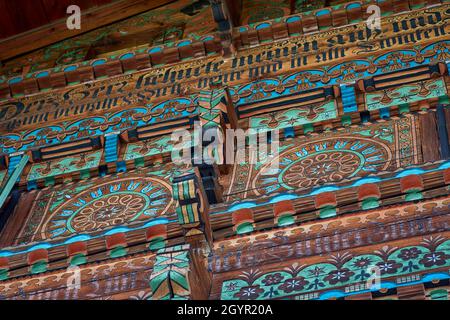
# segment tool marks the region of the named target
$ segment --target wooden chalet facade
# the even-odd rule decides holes
[[[196,0],[156,1],[145,8],[142,1],[118,1],[102,4],[107,11],[90,9],[85,31],[72,34],[57,19],[38,28],[0,39],[0,299],[147,299],[151,300],[188,299],[260,300],[265,299],[323,300],[328,299],[448,299],[450,283],[450,99],[450,0],[361,0],[357,1],[263,0]],[[170,135],[179,128],[192,132],[197,121],[203,130],[254,129],[270,132],[268,142],[279,133],[279,154],[270,161],[180,165],[172,162],[173,141]],[[367,24],[372,4],[381,9],[381,29],[370,29]],[[278,162],[278,170],[267,170],[272,160]]]

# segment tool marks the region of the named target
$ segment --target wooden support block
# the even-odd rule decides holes
[[[28,264],[31,265],[37,262],[42,261],[48,261],[48,251],[45,249],[38,249],[28,253],[27,260]]]
[[[378,6],[380,7],[381,11],[381,15],[384,16],[388,15],[393,12],[394,9],[392,8],[394,7],[391,1],[385,1],[383,2],[378,2]],[[364,19],[366,19],[367,18],[369,14],[366,13],[366,9],[365,7],[364,14]]]
[[[50,76],[50,81],[52,88],[58,88],[66,86],[66,80],[65,73],[63,72],[60,72],[56,73],[51,73]]]
[[[317,20],[317,24],[320,30],[321,29],[330,27],[333,25],[334,17],[334,12],[333,15],[333,19],[332,16],[330,14],[326,14],[322,15],[316,17]]]
[[[167,225],[165,224],[157,224],[159,225],[154,225],[147,228],[146,235],[146,240],[149,241],[150,241],[157,238],[161,238],[166,239],[167,237]]]
[[[424,188],[424,186],[422,178],[420,175],[413,174],[411,175],[405,176],[400,179],[400,190],[404,193],[412,192],[417,191],[422,191]]]
[[[140,70],[148,68],[151,66],[150,62],[150,58],[148,54],[149,53],[140,53],[142,54],[137,54],[135,57],[135,66],[137,70]]]
[[[191,45],[187,45],[178,48],[179,54],[180,59],[185,59],[193,56],[194,52],[193,53],[193,49]]]
[[[130,71],[137,70],[137,68],[136,57],[134,56],[126,59],[121,59],[120,61],[124,72]]]
[[[337,11],[333,11],[332,16],[332,23],[334,27],[336,27],[343,26],[348,24],[348,20],[347,13],[345,10],[339,10]]]
[[[335,207],[337,206],[337,201],[335,192],[323,192],[321,193],[316,195],[315,198],[315,207],[318,209],[323,208],[328,206]]]
[[[179,61],[180,59],[178,48],[166,48],[168,49],[164,49],[163,53],[164,55],[164,63],[168,64],[169,63],[174,63]]]
[[[319,29],[316,17],[312,16],[308,16],[310,17],[305,17],[303,21],[303,31],[305,34],[308,33],[317,32]]]
[[[3,98],[9,98],[11,97],[11,93],[10,88],[8,84],[3,84],[1,85],[0,86],[0,99]]]
[[[21,81],[19,82],[10,84],[10,89],[13,96],[15,95],[19,95],[24,93],[24,85],[23,81]]]
[[[434,112],[427,112],[419,114],[421,138],[422,153],[424,162],[432,162],[436,161],[440,159],[440,152],[439,139],[437,131],[437,126],[435,114]]]
[[[303,33],[303,25],[301,20],[293,22],[287,24],[289,34],[291,35],[294,34],[299,34]]]
[[[393,8],[394,12],[397,13],[407,12],[411,10],[410,9],[408,1],[402,0],[392,0]]]
[[[37,78],[38,85],[40,90],[51,89],[52,87],[51,80],[50,76],[44,76],[46,77],[41,77]]]
[[[260,41],[269,41],[273,39],[273,37],[272,28],[270,27],[266,28],[264,28],[257,31],[258,33],[259,42]]]
[[[122,233],[116,233],[112,235],[107,236],[106,239],[106,246],[108,250],[118,247],[123,247],[127,246],[127,242],[125,233],[121,232]]]
[[[284,23],[279,23],[272,25],[273,40],[274,39],[275,40],[287,38],[289,37],[289,34],[287,25]]]
[[[251,30],[247,33],[249,45],[258,45],[259,43],[258,32],[255,30]]]
[[[358,200],[361,201],[372,198],[378,199],[382,196],[381,195],[378,185],[374,183],[368,183],[362,185],[358,187]]]
[[[372,296],[371,292],[365,292],[365,293],[350,295],[346,297],[345,296],[345,300],[372,300]]]
[[[106,74],[109,76],[113,76],[118,75],[123,73],[122,66],[120,60],[114,60],[116,61],[111,61],[104,64],[104,65],[106,69]]]
[[[90,81],[94,79],[94,75],[93,68],[90,66],[86,66],[73,71],[67,72],[65,74],[67,82],[68,83],[72,83],[85,82]]]
[[[424,300],[425,298],[425,294],[424,285],[422,284],[416,284],[418,285],[405,286],[401,286],[397,288],[397,294],[399,299],[402,300]]]
[[[164,56],[162,52],[154,52],[150,54],[150,58],[152,66],[153,65],[159,65],[164,63]]]
[[[409,0],[409,2],[411,10],[422,8],[425,4],[426,0]]]
[[[205,50],[207,54],[211,53],[220,52],[222,49],[220,41],[214,40],[212,41],[208,41],[204,42],[204,44]]]
[[[361,7],[357,7],[357,8],[348,9],[346,10],[347,16],[347,21],[350,23],[354,23],[354,22],[362,20],[362,14]]]
[[[193,57],[197,58],[198,57],[202,57],[206,55],[205,46],[203,42],[196,42],[191,45],[192,49],[192,51]]]
[[[31,78],[23,81],[23,86],[24,94],[30,94],[38,92],[39,90],[38,84],[35,78]]]
[[[427,6],[436,5],[441,4],[441,0],[427,0],[423,1],[425,2]]]
[[[79,242],[70,243],[66,248],[66,252],[69,257],[79,254],[86,254],[87,252],[87,246],[86,242],[82,241],[77,241]]]

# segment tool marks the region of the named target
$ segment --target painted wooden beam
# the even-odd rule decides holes
[[[448,159],[450,156],[449,142],[448,137],[447,128],[448,124],[446,121],[444,106],[440,104],[439,106],[438,104],[436,111],[439,140],[441,149],[441,157],[444,159]]]
[[[66,24],[66,19],[62,19],[38,28],[10,37],[0,41],[0,46],[2,49],[0,52],[0,61],[8,59],[21,54],[35,50],[73,36],[81,34],[99,27],[107,25],[116,21],[121,20],[140,13],[174,2],[174,0],[120,0],[107,5],[82,11],[81,20],[81,30],[68,30]]]

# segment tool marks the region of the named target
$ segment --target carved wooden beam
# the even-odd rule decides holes
[[[0,41],[0,46],[2,49],[0,52],[0,60],[5,60],[21,54],[35,50],[70,37],[78,35],[94,29],[161,6],[175,1],[173,0],[120,0],[107,5],[82,11],[81,20],[81,29],[68,30],[66,24],[66,19],[62,19],[38,28],[8,38]]]

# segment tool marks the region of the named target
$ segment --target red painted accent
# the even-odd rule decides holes
[[[333,192],[322,192],[324,193],[317,194],[315,197],[315,203],[316,209],[320,209],[324,207],[329,206],[336,207],[337,205],[336,194]]]
[[[165,239],[167,238],[167,228],[166,224],[157,224],[159,225],[155,225],[148,228],[146,232],[146,237],[147,241],[149,241],[156,238],[161,237]]]
[[[409,175],[400,179],[401,192],[405,193],[411,191],[418,191],[423,190],[423,184],[422,177],[418,175]]]
[[[251,209],[249,208],[243,208],[245,209],[240,209],[233,212],[232,215],[232,221],[233,225],[237,226],[245,222],[254,222],[253,213]]]
[[[117,233],[106,237],[106,243],[107,249],[112,249],[119,246],[126,246],[127,244],[125,233]]]
[[[0,269],[9,269],[9,261],[7,257],[0,257]]]
[[[369,198],[375,198],[380,199],[381,195],[378,185],[373,183],[367,183],[369,184],[364,184],[358,187],[358,201],[362,201]]]
[[[450,184],[450,168],[445,169],[447,170],[444,170],[443,176],[444,174],[444,180],[445,184]]]
[[[274,216],[277,217],[287,214],[292,215],[296,214],[295,213],[295,211],[292,200],[284,200],[286,201],[281,201],[274,204],[273,207]]]
[[[67,254],[69,257],[80,253],[85,254],[87,253],[87,246],[85,242],[79,241],[80,242],[75,242],[68,245],[66,249],[67,250]]]
[[[42,261],[48,261],[48,251],[45,249],[38,249],[28,253],[28,264],[31,265],[37,262]]]

